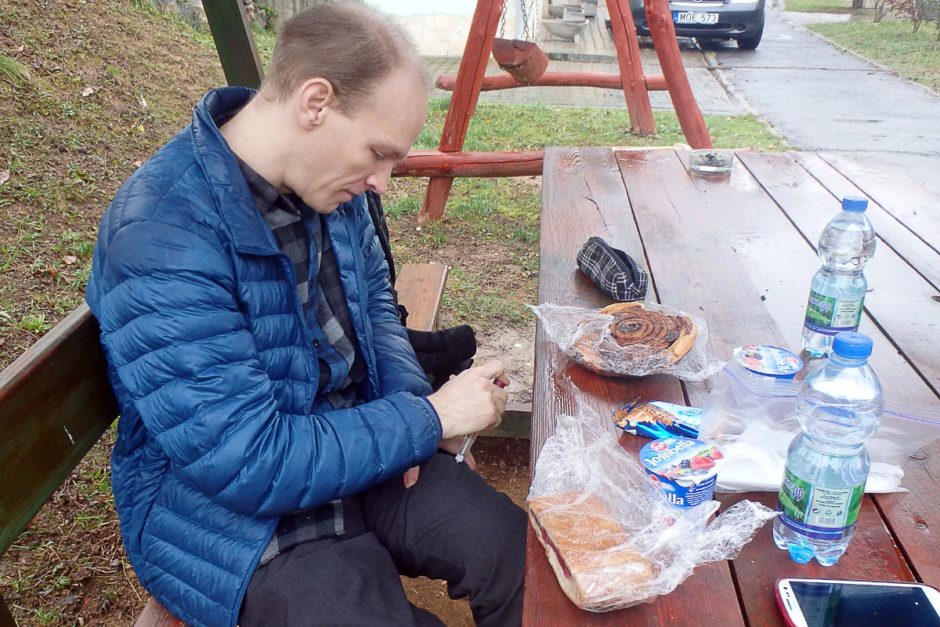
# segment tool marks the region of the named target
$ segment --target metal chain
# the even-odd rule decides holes
[[[528,0],[520,0],[519,4],[520,8],[521,17],[523,24],[523,41],[530,41],[529,20],[527,12],[527,8]]]
[[[507,4],[504,0],[498,28],[498,38],[504,38],[505,34],[505,27],[507,8]]]

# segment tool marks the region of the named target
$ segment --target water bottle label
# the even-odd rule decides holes
[[[846,488],[833,488],[816,485],[802,480],[791,472],[788,467],[779,495],[779,505],[784,517],[784,523],[788,517],[801,532],[811,536],[827,537],[835,530],[840,530],[853,526],[857,521],[864,492],[864,484]]]
[[[839,299],[835,297],[822,294],[811,290],[808,301],[804,325],[814,331],[828,335],[833,335],[841,331],[853,331],[857,329],[859,324],[863,307],[864,297],[853,299]]]

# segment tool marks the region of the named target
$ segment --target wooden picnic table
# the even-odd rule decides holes
[[[610,302],[576,267],[576,254],[588,237],[596,235],[631,254],[651,272],[648,298],[696,314],[707,321],[712,351],[727,360],[733,348],[747,343],[766,343],[798,350],[810,279],[819,266],[814,247],[825,224],[837,213],[843,195],[864,195],[870,199],[868,213],[879,239],[875,256],[866,269],[870,289],[860,330],[875,340],[871,361],[889,398],[937,405],[940,397],[940,199],[901,175],[832,154],[738,152],[729,178],[703,178],[687,171],[688,153],[681,150],[553,149],[546,151],[543,173],[539,287],[539,302],[600,308]],[[774,546],[769,522],[735,560],[704,565],[673,592],[652,602],[617,612],[591,613],[579,610],[564,596],[531,528],[528,536],[524,623],[528,625],[783,625],[772,591],[776,579],[786,576],[921,581],[940,588],[940,441],[908,459],[902,484],[910,492],[865,497],[855,537],[837,566],[798,565]],[[683,383],[671,376],[660,375],[631,379],[602,378],[566,360],[540,327],[537,331],[531,453],[533,473],[541,447],[553,432],[556,416],[589,405],[611,432],[618,432],[610,418],[616,408],[636,398],[702,406],[708,393],[706,384]],[[722,494],[723,508],[746,497],[774,507],[776,493]],[[620,441],[625,449],[635,454],[646,440],[625,434]]]

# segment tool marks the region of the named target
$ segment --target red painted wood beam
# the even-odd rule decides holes
[[[546,72],[541,77],[530,83],[520,83],[508,74],[489,76],[485,77],[481,84],[481,91],[490,91],[532,86],[575,86],[614,89],[622,89],[621,75],[595,72]],[[665,77],[661,74],[643,76],[647,90],[663,90],[667,89]],[[443,90],[452,91],[456,84],[456,77],[452,75],[442,75],[437,78],[436,87]]]
[[[455,152],[461,150],[477,101],[501,15],[503,0],[478,0],[458,72],[456,85],[446,117],[439,146],[441,152]],[[451,177],[436,177],[430,179],[423,204],[418,215],[419,222],[438,219],[442,216],[453,181]]]
[[[712,148],[712,141],[700,109],[693,95],[681,57],[677,42],[671,13],[667,0],[645,0],[645,12],[649,29],[671,99],[681,127],[688,143],[693,148]]]
[[[641,135],[653,135],[656,130],[651,106],[643,72],[635,26],[630,9],[628,0],[607,0],[608,11],[617,54],[621,80],[630,118],[632,131]]]
[[[428,151],[414,151],[394,169],[393,176],[434,177],[501,177],[539,175],[542,173],[543,150],[515,152],[446,152],[430,150]]]

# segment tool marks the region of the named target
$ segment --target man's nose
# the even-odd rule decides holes
[[[387,190],[393,167],[395,167],[392,165],[383,168],[367,177],[366,182],[370,189],[381,195],[385,193]]]

